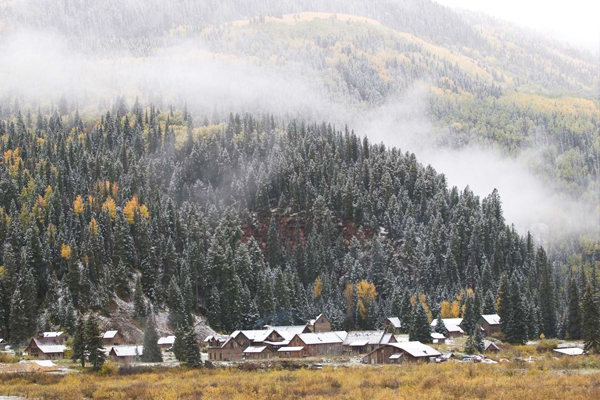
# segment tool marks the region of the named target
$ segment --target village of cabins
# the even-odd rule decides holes
[[[363,362],[369,364],[400,364],[406,362],[430,362],[443,355],[433,347],[417,341],[409,341],[407,334],[401,334],[401,320],[396,317],[387,318],[381,330],[357,331],[332,331],[331,323],[323,313],[303,325],[287,326],[274,326],[266,325],[260,330],[237,330],[229,335],[214,334],[207,337],[204,341],[208,355],[208,361],[212,363],[287,358],[346,356],[362,357]],[[29,356],[41,359],[52,360],[64,358],[68,334],[64,332],[43,332],[31,340],[25,351]],[[136,361],[143,353],[143,345],[128,344],[118,330],[108,330],[101,335],[106,354],[114,361],[127,363]],[[447,341],[465,335],[462,327],[463,318],[448,318],[443,320],[448,332],[448,337],[435,332],[431,332],[431,343],[436,344],[443,344]],[[500,317],[496,314],[480,315],[478,322],[485,336],[491,336],[502,331]],[[175,341],[175,336],[160,337],[157,343],[162,352],[171,352]],[[484,352],[497,352],[501,349],[492,341],[484,340]],[[557,355],[580,355],[570,353],[571,349],[554,349]],[[0,348],[6,347],[6,342],[0,339]],[[431,321],[432,331],[438,320]]]

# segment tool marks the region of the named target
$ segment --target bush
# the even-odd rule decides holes
[[[118,374],[119,370],[119,368],[117,364],[112,361],[106,361],[98,372],[99,375],[104,376],[113,376]]]
[[[559,340],[553,339],[543,339],[541,340],[540,340],[536,347],[536,351],[540,353],[543,352],[550,352],[554,349],[558,347],[559,343],[560,343]]]
[[[9,363],[7,364],[18,363],[19,361],[19,357],[6,353],[0,353],[0,363]]]

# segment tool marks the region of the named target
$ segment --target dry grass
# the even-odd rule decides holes
[[[269,370],[241,371],[236,369],[195,370],[175,369],[147,371],[125,375],[102,376],[88,373],[70,375],[63,377],[41,374],[14,375],[4,374],[0,379],[0,394],[19,394],[30,398],[47,399],[80,399],[84,398],[103,399],[262,399],[268,400],[285,399],[366,399],[373,400],[396,399],[451,399],[455,398],[476,399],[583,399],[600,398],[600,359],[589,357],[555,360],[549,359],[542,363],[526,365],[522,368],[515,365],[458,364],[454,363],[379,367],[375,366],[340,367],[336,369],[327,366],[322,370]]]

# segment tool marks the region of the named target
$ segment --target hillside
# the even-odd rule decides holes
[[[430,315],[445,303],[468,307],[465,318],[496,311],[496,301],[528,317],[520,338],[558,335],[563,306],[554,302],[554,279],[544,250],[535,246],[532,236],[522,237],[504,222],[499,194],[495,191],[483,200],[467,189],[448,188],[444,175],[420,164],[414,156],[327,125],[295,120],[284,125],[271,116],[231,115],[227,121],[194,122],[187,112],[135,105],[129,110],[125,104],[95,120],[82,120],[77,112],[46,116],[17,113],[0,123],[0,192],[0,240],[2,244],[2,334],[15,344],[27,339],[42,323],[72,330],[76,312],[96,311],[109,316],[123,300],[135,303],[128,318],[142,319],[151,309],[167,311],[171,330],[199,313],[207,315],[211,328],[225,332],[269,324],[286,325],[305,321],[324,310],[336,328],[374,328],[389,314],[409,321],[417,297]]]
[[[42,327],[73,329],[77,313],[99,313],[105,325],[122,324],[138,340],[147,314],[157,311],[161,334],[196,322],[200,333],[306,321],[324,310],[337,328],[373,328],[391,314],[410,322],[414,308],[422,304],[430,319],[443,308],[457,314],[499,311],[505,320],[524,322],[511,331],[509,340],[517,343],[541,335],[562,337],[577,331],[571,304],[573,293],[583,298],[585,284],[594,282],[600,257],[600,233],[597,228],[600,162],[599,67],[591,55],[488,17],[448,9],[428,0],[324,1],[132,1],[20,0],[0,3],[0,102],[0,329],[2,336],[17,344]],[[450,186],[444,172],[422,164],[428,149],[447,148],[456,159],[475,149],[493,150],[534,172],[536,183],[560,201],[573,202],[578,219],[565,211],[570,227],[552,226],[560,240],[535,237],[504,215],[500,192],[482,193]],[[549,208],[554,215],[564,211],[559,201]],[[545,207],[541,200],[526,210]]]

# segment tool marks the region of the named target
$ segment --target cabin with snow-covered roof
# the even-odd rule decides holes
[[[62,344],[47,343],[37,338],[32,338],[28,346],[25,351],[29,356],[34,357],[38,359],[47,360],[60,359],[64,358],[64,354],[66,347]]]
[[[366,355],[362,361],[368,364],[397,364],[409,362],[429,362],[442,354],[440,352],[429,346],[417,341],[410,341],[412,342],[394,343],[389,343],[378,348]]]
[[[143,355],[143,346],[138,345],[136,346],[116,346],[112,347],[109,353],[109,358],[114,361],[126,363],[136,361],[139,357]]]
[[[117,330],[111,330],[104,332],[102,336],[102,340],[103,346],[107,347],[114,346],[118,346],[124,344],[124,339],[120,332]]]
[[[481,315],[477,322],[481,327],[484,331],[485,336],[492,336],[493,334],[501,332],[502,328],[502,325],[500,317],[498,314],[485,314]]]

